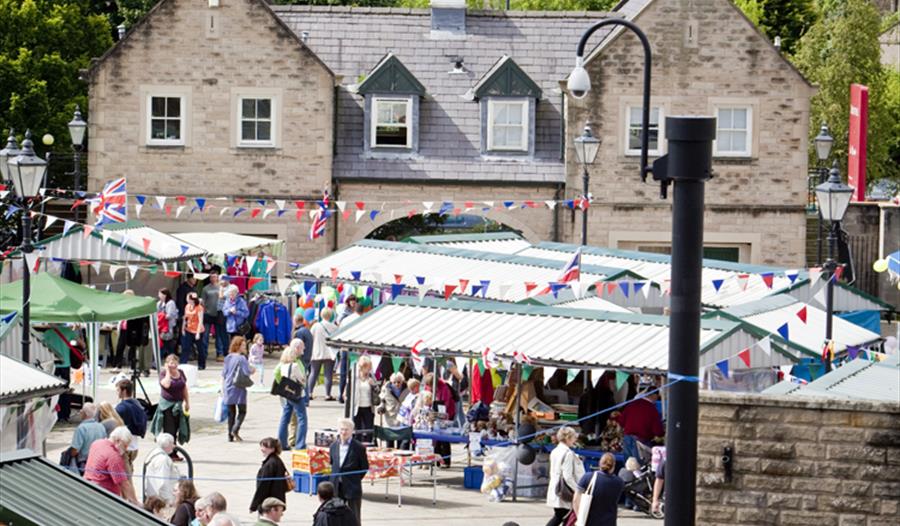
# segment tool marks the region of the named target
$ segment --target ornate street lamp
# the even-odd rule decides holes
[[[826,324],[825,345],[829,346],[832,339],[834,306],[833,302],[835,274],[837,263],[833,258],[840,229],[841,222],[848,208],[854,189],[841,181],[837,161],[835,161],[827,181],[817,186],[815,190],[821,218],[831,223],[828,238],[828,258],[823,266],[823,273],[827,276],[826,295]],[[826,373],[831,370],[831,357],[829,352],[823,352]]]
[[[828,126],[823,122],[820,129],[819,134],[815,137],[814,142],[817,160],[818,185],[824,184],[828,175],[827,161],[830,156],[834,140],[830,134]],[[821,266],[823,257],[822,243],[823,237],[823,225],[821,212],[817,217],[818,226],[817,237],[817,257],[816,264]]]
[[[589,121],[585,126],[582,135],[574,139],[574,144],[576,155],[583,168],[583,198],[586,202],[589,198],[589,174],[587,165],[593,163],[599,150],[600,145],[600,141],[593,136]],[[588,203],[584,202],[582,208],[583,213],[581,242],[582,246],[587,246]]]
[[[30,362],[30,271],[26,256],[33,251],[32,238],[32,227],[30,211],[30,200],[38,194],[46,172],[47,162],[35,154],[30,129],[26,134],[22,145],[22,149],[16,157],[8,159],[6,169],[13,182],[14,190],[20,201],[22,210],[21,227],[22,244],[20,250],[23,255],[23,263],[22,318],[23,326],[22,349],[22,361],[26,363]]]

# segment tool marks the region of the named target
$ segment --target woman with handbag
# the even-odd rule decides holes
[[[319,378],[320,373],[324,368],[324,375],[326,396],[325,401],[333,401],[332,392],[333,373],[336,356],[335,350],[326,344],[326,339],[337,330],[337,325],[333,324],[334,313],[332,309],[326,308],[321,311],[321,319],[309,328],[313,338],[311,354],[311,367],[309,385],[309,393],[310,399],[314,399],[313,393]]]
[[[565,426],[559,429],[556,435],[558,444],[550,454],[550,477],[546,500],[546,504],[554,509],[554,516],[548,521],[547,526],[560,526],[572,509],[572,502],[577,483],[584,474],[584,466],[572,449],[577,439],[577,433],[571,427]]]
[[[294,339],[291,346],[284,349],[281,355],[279,366],[275,370],[275,378],[272,392],[280,396],[283,409],[278,430],[278,438],[283,449],[289,449],[288,429],[292,414],[297,416],[297,429],[294,449],[306,449],[307,419],[305,393],[306,372],[301,359],[304,347],[302,341]]]
[[[260,440],[260,450],[264,458],[262,465],[258,471],[256,489],[249,508],[251,512],[258,512],[265,499],[272,497],[276,498],[285,503],[288,489],[290,475],[280,457],[281,449],[278,439],[271,437]]]
[[[625,483],[613,473],[616,465],[615,457],[610,453],[605,453],[600,459],[598,471],[583,475],[579,481],[573,503],[573,509],[577,515],[576,526],[616,526],[617,522],[618,503]]]
[[[222,312],[225,318],[226,331],[231,339],[235,336],[241,336],[246,337],[253,330],[249,320],[250,312],[246,301],[240,296],[238,287],[234,285],[230,285],[225,292],[224,298],[220,300],[220,312]]]
[[[251,377],[255,370],[249,363],[246,356],[247,351],[246,340],[241,336],[234,336],[231,341],[229,352],[225,359],[222,372],[223,384],[222,390],[224,402],[228,409],[228,441],[242,441],[239,431],[247,413],[247,388],[253,385]]]

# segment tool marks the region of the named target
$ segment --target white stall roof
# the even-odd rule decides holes
[[[175,237],[200,248],[212,255],[221,256],[227,254],[241,254],[256,250],[265,250],[268,255],[280,256],[284,244],[284,240],[263,237],[244,235],[227,232],[192,232],[190,233],[177,233],[172,235]]]
[[[71,260],[82,260],[116,262],[162,262],[183,261],[202,257],[207,254],[204,250],[177,238],[136,221],[129,221],[124,223],[109,224],[102,229],[94,229],[86,239],[81,225],[74,226],[65,233],[42,240],[36,244],[38,254],[44,258],[57,258]]]
[[[668,368],[669,317],[481,301],[427,298],[419,302],[416,298],[402,297],[390,303],[384,304],[333,334],[329,340],[334,346],[392,353],[407,353],[421,339],[419,350],[440,355],[480,357],[486,346],[507,362],[513,358],[513,351],[524,352],[535,364],[579,368],[615,368],[637,371],[660,372]],[[740,323],[705,319],[700,330],[701,366],[711,366],[723,356],[734,356],[755,341],[754,336],[743,329]],[[794,363],[779,352],[772,352],[774,363]]]
[[[8,403],[34,396],[49,395],[61,393],[67,389],[66,384],[63,380],[17,360],[5,355],[0,355],[0,403]]]
[[[806,385],[801,385],[787,380],[779,383],[764,391],[763,394],[785,394],[803,396],[822,396],[856,400],[888,401],[900,404],[900,356],[892,355],[880,362],[871,362],[858,358],[822,376]]]
[[[485,233],[438,235],[432,235],[412,236],[405,240],[417,244],[421,244],[473,250],[502,254],[514,254],[532,246],[528,241],[515,232],[490,232]]]
[[[707,259],[703,261],[702,289],[701,300],[703,304],[712,307],[724,307],[745,303],[771,295],[790,286],[793,282],[785,275],[786,269],[780,268],[727,262]],[[628,269],[662,285],[671,278],[671,259],[669,255],[643,252],[593,247],[582,247],[582,259],[585,264],[602,265]],[[566,260],[578,249],[579,245],[545,242],[519,252],[518,255],[549,259]],[[771,289],[764,281],[762,275],[771,272],[773,283]],[[799,272],[795,281],[806,276],[806,272]],[[717,291],[714,281],[722,280]]]
[[[530,297],[524,283],[533,282],[541,289],[558,279],[565,262],[444,247],[372,240],[361,240],[322,259],[297,269],[293,275],[301,279],[305,276],[325,280],[332,280],[332,269],[336,269],[337,279],[387,287],[398,282],[418,291],[417,276],[425,278],[425,286],[436,294],[443,295],[445,284],[459,284],[460,280],[468,280],[467,295],[473,285],[480,285],[481,280],[490,282],[484,298],[516,302]],[[581,264],[581,283],[593,283],[600,280],[643,279],[640,275],[620,269]],[[358,271],[359,279],[353,278]]]
[[[766,332],[778,335],[778,329],[787,323],[788,327],[788,342],[794,346],[802,347],[814,356],[821,356],[824,343],[826,320],[827,316],[825,311],[799,301],[787,295],[777,295],[753,302],[710,313],[709,317],[720,316],[727,319],[744,321]],[[880,335],[834,315],[833,320],[833,335],[836,353],[843,351],[849,346],[861,346],[881,341]],[[797,314],[806,307],[806,323]]]

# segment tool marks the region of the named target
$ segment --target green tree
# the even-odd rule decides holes
[[[849,94],[850,84],[856,83],[869,86],[869,120],[867,142],[868,181],[884,178],[900,179],[900,167],[890,156],[891,145],[897,145],[897,132],[896,121],[891,121],[891,108],[897,105],[896,101],[890,101],[888,75],[897,75],[896,71],[888,73],[881,64],[879,38],[881,19],[877,10],[868,0],[846,0],[823,14],[821,19],[802,38],[794,61],[807,78],[819,86],[819,92],[812,98],[810,138],[816,136],[819,122],[827,122],[835,139],[833,154],[846,169],[848,146]],[[811,155],[815,152],[811,146]]]
[[[43,134],[50,133],[57,139],[53,148],[59,151],[68,151],[68,124],[77,103],[81,106],[83,113],[87,112],[87,85],[79,79],[79,70],[87,68],[92,57],[99,57],[113,44],[107,19],[102,15],[90,13],[90,0],[0,0],[0,126],[4,131],[4,145],[7,128],[12,127],[16,129],[20,142],[26,127],[34,130],[37,149],[43,149],[40,138]]]
[[[784,52],[791,55],[795,50],[800,38],[809,30],[819,17],[819,12],[814,0],[734,0],[735,3],[754,24],[772,41],[777,37],[781,37],[781,45]]]

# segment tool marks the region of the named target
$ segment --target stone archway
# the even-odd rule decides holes
[[[493,232],[502,231],[515,231],[531,243],[536,243],[543,240],[529,225],[503,210],[494,209],[483,214],[462,214],[458,216],[450,216],[450,220],[459,217],[476,218],[480,220],[487,220],[492,224],[487,231]],[[348,239],[348,243],[367,238],[392,223],[400,225],[405,222],[412,227],[423,223],[427,224],[423,219],[437,214],[417,214],[411,217],[406,216],[400,217],[386,215],[377,217],[375,221],[360,222],[354,225],[353,229],[346,232],[343,238]],[[476,228],[458,228],[454,225],[453,227],[430,232],[418,232],[410,231],[407,235],[447,234],[460,233],[475,233],[483,231]],[[402,240],[402,235],[394,235],[397,241]],[[384,239],[384,236],[379,236],[374,239]],[[403,228],[398,228],[396,232],[402,232]]]

